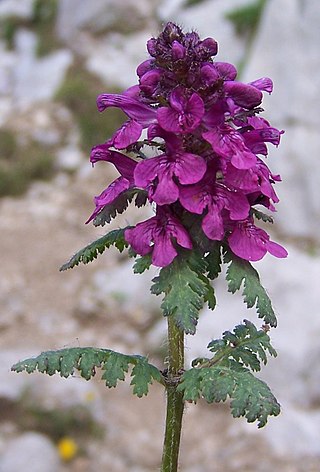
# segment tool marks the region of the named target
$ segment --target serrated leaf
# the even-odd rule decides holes
[[[215,243],[217,244],[212,244],[210,248],[210,252],[205,256],[205,258],[207,265],[207,274],[210,279],[213,280],[218,277],[218,276],[221,271],[221,266],[222,262],[221,257],[221,247],[220,243]]]
[[[181,255],[175,258],[171,264],[161,269],[159,276],[155,277],[151,289],[152,293],[157,295],[164,293],[165,295],[161,307],[165,316],[173,316],[176,325],[188,334],[195,334],[200,309],[202,308],[208,294],[208,288],[207,284],[203,279],[203,272],[205,272],[206,266],[200,255],[191,252],[187,255]]]
[[[257,330],[253,323],[244,319],[244,323],[236,326],[233,333],[229,331],[224,331],[222,338],[211,341],[208,346],[208,349],[216,355],[210,360],[211,365],[221,363],[226,364],[226,361],[235,360],[241,367],[244,366],[249,367],[254,371],[259,371],[261,368],[260,362],[267,363],[267,352],[276,358],[277,353],[271,345],[269,335],[263,330]]]
[[[51,375],[58,373],[63,377],[67,377],[74,374],[75,369],[79,371],[82,377],[88,380],[96,374],[96,368],[100,368],[104,371],[101,379],[105,380],[106,386],[110,388],[117,385],[118,380],[125,380],[125,376],[129,369],[129,366],[133,366],[131,374],[132,378],[131,385],[134,385],[133,393],[140,397],[148,393],[148,386],[155,380],[162,384],[162,376],[159,370],[153,365],[148,362],[146,357],[135,355],[130,356],[106,349],[101,349],[89,347],[83,348],[73,348],[43,352],[39,356],[21,361],[12,366],[12,370],[16,372],[24,372],[31,373],[37,371]]]
[[[233,254],[229,251],[226,251],[224,258],[224,262],[229,264],[226,275],[226,279],[228,283],[228,291],[234,293],[243,286],[242,294],[245,302],[248,308],[256,307],[259,318],[263,318],[266,323],[274,327],[277,325],[277,320],[272,305],[271,301],[265,290],[261,284],[259,276],[257,272],[248,261],[242,259]]]
[[[110,388],[112,387],[116,387],[118,380],[125,381],[125,374],[128,373],[130,360],[129,356],[117,353],[112,352],[108,358],[106,363],[102,366],[103,372],[102,379],[105,380],[106,386]]]
[[[110,350],[97,349],[88,347],[86,348],[70,348],[54,351],[47,351],[40,354],[39,356],[21,361],[12,366],[12,371],[19,372],[26,371],[27,373],[31,373],[37,371],[51,375],[59,372],[61,377],[66,377],[73,375],[75,368],[80,372],[81,376],[88,380],[95,374],[94,368],[101,366],[102,362],[109,356]]]
[[[126,228],[111,231],[102,237],[89,244],[89,245],[77,252],[68,262],[64,264],[60,267],[60,271],[64,271],[72,268],[80,264],[80,263],[87,264],[97,258],[99,254],[101,254],[108,248],[113,245],[121,252],[128,246],[124,238],[124,232]]]
[[[180,384],[177,387],[177,391],[183,392],[183,399],[186,401],[191,401],[196,402],[200,398],[201,390],[200,384],[202,377],[202,369],[193,368],[188,370],[182,375]]]
[[[94,226],[104,226],[109,223],[119,214],[121,214],[127,209],[129,205],[135,197],[135,204],[137,207],[141,207],[146,204],[147,200],[147,194],[145,191],[138,189],[129,189],[121,194],[110,204],[104,206],[103,208],[94,219],[93,222]]]
[[[148,394],[148,388],[150,383],[151,385],[154,380],[161,382],[161,375],[158,369],[152,365],[147,363],[142,357],[142,360],[136,364],[132,370],[131,377],[132,375],[131,385],[133,385],[133,393],[140,397]]]
[[[137,257],[133,266],[133,272],[138,274],[142,274],[145,271],[149,269],[152,263],[152,258],[151,254],[147,254],[146,256]]]
[[[280,406],[273,394],[265,383],[251,374],[248,370],[244,368],[228,366],[214,366],[208,367],[193,368],[185,372],[182,376],[181,382],[178,387],[178,391],[183,392],[183,398],[187,401],[196,401],[201,395],[208,403],[226,401],[228,397],[231,399],[231,412],[234,417],[245,416],[248,422],[258,421],[258,427],[261,428],[266,424],[270,415],[277,416],[280,412]]]
[[[274,222],[274,221],[273,217],[262,212],[252,207],[251,212],[258,220],[262,220],[264,222],[273,224]]]
[[[94,226],[104,226],[109,223],[119,214],[121,214],[127,209],[129,204],[132,200],[134,196],[134,192],[130,189],[131,190],[126,191],[121,194],[111,203],[104,206],[103,208],[94,219],[93,222]]]

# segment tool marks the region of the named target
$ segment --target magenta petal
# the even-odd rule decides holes
[[[169,234],[159,235],[153,249],[152,258],[152,262],[155,266],[160,267],[164,267],[170,264],[177,255],[177,252],[173,245]]]
[[[152,249],[150,245],[153,239],[153,234],[155,229],[157,225],[157,217],[153,217],[148,220],[137,224],[134,228],[129,228],[125,230],[125,239],[132,247],[138,254],[143,255],[150,253]]]
[[[253,86],[239,82],[230,81],[226,81],[224,85],[225,91],[228,95],[228,96],[232,98],[235,103],[240,106],[246,108],[252,108],[260,104],[262,100],[262,94],[260,90]]]
[[[174,174],[178,177],[180,184],[191,184],[199,182],[204,175],[206,171],[206,163],[204,159],[200,156],[193,154],[189,153],[186,153],[179,155],[174,164]]]
[[[202,228],[207,237],[212,240],[222,240],[224,235],[224,230],[223,221],[219,210],[216,205],[212,205],[207,214],[203,219],[202,224]]]
[[[268,92],[269,94],[272,93],[273,89],[273,83],[271,79],[267,77],[262,77],[264,78],[261,78],[249,83],[249,85],[251,85],[255,87],[260,90]]]
[[[120,149],[124,149],[138,140],[141,134],[143,128],[141,124],[134,120],[128,120],[115,134],[113,140],[113,144],[115,148]]]
[[[205,64],[201,69],[201,78],[202,80],[205,85],[209,86],[213,84],[218,80],[220,79],[220,75],[218,71],[214,66],[213,64]]]
[[[229,63],[223,62],[214,62],[214,64],[213,64],[215,68],[218,72],[220,77],[224,79],[225,80],[233,80],[236,78],[237,74],[237,70],[235,66]]]
[[[179,190],[177,186],[172,179],[172,177],[170,169],[165,169],[165,171],[158,174],[159,180],[157,184],[156,190],[152,196],[152,199],[159,205],[165,205],[173,203],[178,200],[179,194]]]
[[[153,181],[157,175],[159,165],[161,164],[161,158],[157,157],[147,159],[138,163],[135,169],[134,174],[134,178],[136,186],[143,188],[147,187],[149,183]]]
[[[253,233],[247,232],[240,229],[237,224],[237,226],[229,237],[228,241],[230,248],[237,256],[246,260],[253,261],[257,261],[263,258],[267,251],[266,244],[262,244],[260,239]]]
[[[104,111],[107,107],[116,107],[122,109],[123,112],[127,114],[127,116],[137,121],[145,127],[154,122],[156,122],[156,110],[145,104],[139,102],[139,100],[128,95],[120,94],[102,94],[97,97],[97,105],[100,112]]]
[[[164,130],[175,133],[179,133],[181,132],[181,128],[179,122],[179,113],[175,110],[171,108],[167,107],[162,107],[157,110],[157,118],[160,125]]]
[[[277,243],[272,241],[268,241],[267,246],[268,252],[274,256],[280,258],[284,258],[288,256],[288,253],[284,247]]]
[[[174,227],[171,232],[172,234],[176,239],[178,244],[183,247],[188,249],[192,249],[192,242],[189,235],[187,231],[182,225],[177,222],[173,220],[172,220],[174,224]]]
[[[195,185],[181,186],[179,194],[179,200],[182,206],[186,209],[192,213],[198,214],[202,214],[204,209],[206,208],[209,202],[211,202],[211,198],[208,194],[207,190],[201,184]]]

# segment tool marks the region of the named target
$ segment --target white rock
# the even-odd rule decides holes
[[[181,25],[185,31],[196,30],[202,38],[211,37],[218,41],[219,49],[217,60],[221,61],[225,61],[238,64],[243,57],[245,50],[245,41],[236,35],[232,23],[225,18],[225,14],[235,9],[248,4],[247,0],[212,0],[208,0],[197,5],[191,6],[188,8],[184,7],[185,2],[180,0],[167,0],[160,5],[159,14],[161,18],[167,21],[174,21]]]
[[[66,40],[70,40],[76,36],[81,30],[88,30],[94,33],[100,32],[113,27],[116,31],[122,25],[127,25],[127,27],[140,29],[141,22],[150,17],[154,11],[154,2],[149,0],[126,0],[124,3],[117,0],[96,0],[90,3],[90,9],[84,0],[60,0],[59,5],[57,23],[57,33],[60,38]]]
[[[88,70],[96,74],[103,79],[106,83],[118,85],[121,87],[126,88],[137,83],[136,66],[147,58],[146,45],[147,40],[154,35],[149,31],[143,31],[126,36],[121,35],[117,33],[107,35],[105,38],[98,41],[88,41],[84,47],[86,48],[85,53],[88,58],[86,65]]]
[[[30,18],[32,14],[33,8],[34,0],[2,0],[0,3],[0,17],[8,17],[13,16],[21,18]]]
[[[60,169],[71,171],[78,169],[83,161],[83,154],[79,148],[73,145],[69,145],[57,151],[57,163]]]
[[[35,56],[35,49],[37,40],[35,34],[26,30],[21,30],[16,33],[15,39],[17,55],[16,62],[12,71],[12,87],[13,101],[21,106],[27,106],[37,101],[48,100],[52,99],[64,76],[67,69],[72,64],[72,55],[70,51],[66,50],[60,50],[40,59]]]
[[[28,432],[12,440],[8,443],[5,451],[0,461],[0,472],[16,472],[26,470],[26,468],[33,472],[59,472],[61,468],[60,462],[57,450],[50,440],[45,436],[41,434],[33,432]]]
[[[270,76],[276,85],[272,96],[266,96],[264,102],[267,118],[271,120],[272,125],[286,130],[281,146],[272,155],[276,154],[273,169],[280,170],[283,180],[278,190],[281,200],[277,222],[282,232],[290,235],[319,240],[320,208],[320,190],[318,174],[319,164],[318,158],[320,117],[315,102],[320,86],[320,57],[318,47],[320,40],[320,10],[318,0],[307,0],[303,2],[296,0],[272,0],[267,3],[265,13],[247,65],[244,72],[244,80],[249,81],[262,76]]]

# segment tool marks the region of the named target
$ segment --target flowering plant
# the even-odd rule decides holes
[[[256,224],[257,220],[272,222],[271,216],[261,211],[262,206],[273,213],[278,198],[273,187],[280,177],[271,173],[264,159],[267,155],[267,143],[278,146],[282,133],[260,116],[263,92],[272,93],[272,79],[261,78],[247,84],[236,81],[237,71],[232,64],[214,61],[218,48],[216,41],[211,38],[201,40],[196,32],[185,33],[175,24],[167,23],[159,37],[148,40],[147,47],[150,57],[136,68],[140,82],[119,94],[100,94],[96,100],[100,112],[110,107],[120,108],[129,118],[109,140],[92,148],[90,159],[93,165],[101,161],[112,163],[120,174],[95,200],[95,209],[87,221],[103,226],[118,214],[124,212],[131,200],[139,207],[151,202],[155,215],[137,224],[109,232],[74,255],[60,270],[91,261],[112,244],[121,251],[129,245],[129,254],[135,258],[134,272],[141,273],[153,265],[162,269],[153,280],[152,293],[164,296],[161,307],[168,320],[168,367],[160,371],[143,357],[123,355],[107,349],[79,348],[43,353],[38,357],[15,364],[13,370],[31,372],[36,369],[51,374],[57,371],[63,376],[68,376],[77,368],[86,380],[93,375],[96,366],[104,370],[103,378],[109,388],[116,386],[118,380],[123,380],[130,365],[134,393],[140,396],[148,393],[148,385],[155,379],[167,390],[167,418],[161,471],[177,471],[183,407],[185,401],[195,402],[201,396],[210,403],[231,399],[231,411],[234,417],[245,416],[249,422],[258,421],[259,428],[266,424],[268,416],[280,413],[279,404],[266,384],[253,375],[267,359],[266,353],[276,356],[267,333],[277,323],[270,299],[260,283],[258,274],[249,261],[261,260],[267,252],[277,257],[286,257],[286,250],[271,239],[266,231]],[[207,301],[209,308],[214,309],[216,302],[212,281],[220,274],[222,262],[228,265],[226,275],[229,291],[233,293],[243,287],[244,300],[248,307],[255,307],[264,324],[260,330],[247,320],[208,344],[209,357],[194,360],[190,369],[184,370],[184,334],[195,334],[200,309]]]

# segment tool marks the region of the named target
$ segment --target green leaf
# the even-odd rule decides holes
[[[169,265],[161,269],[159,276],[153,279],[154,284],[151,288],[152,293],[157,295],[164,293],[165,295],[161,307],[165,316],[173,316],[176,325],[188,334],[195,334],[200,309],[203,307],[205,300],[212,299],[212,294],[209,293],[208,285],[203,278],[203,273],[206,269],[206,265],[202,257],[194,252],[189,252],[188,254],[180,255]]]
[[[133,385],[133,393],[140,397],[147,395],[148,391],[148,385],[152,383],[153,379],[161,383],[161,375],[158,369],[152,365],[147,362],[144,358],[141,358],[141,361],[137,362],[133,369],[131,374],[132,378],[130,385]]]
[[[145,191],[137,189],[129,189],[118,196],[115,201],[110,204],[104,206],[101,212],[94,218],[93,222],[94,226],[104,226],[109,223],[119,214],[122,214],[135,197],[135,205],[138,207],[145,205],[147,200],[147,194]]]
[[[178,387],[178,391],[183,392],[183,397],[185,401],[196,401],[201,395],[208,403],[225,401],[229,397],[231,400],[231,412],[234,417],[245,416],[248,422],[258,421],[258,427],[261,428],[266,424],[270,415],[277,416],[280,412],[280,406],[273,394],[265,383],[251,374],[247,369],[231,364],[229,367],[225,366],[218,366],[193,368],[185,372],[182,376],[181,382]]]
[[[95,368],[100,366],[109,354],[110,351],[88,347],[86,348],[74,348],[43,352],[39,356],[21,361],[12,366],[12,371],[19,372],[26,371],[28,374],[36,371],[50,375],[60,372],[60,376],[65,378],[73,374],[75,370],[79,371],[81,376],[88,380],[95,375]]]
[[[148,362],[146,357],[135,355],[126,355],[111,350],[86,347],[84,348],[73,348],[43,352],[38,357],[26,359],[15,364],[11,370],[17,372],[24,372],[31,373],[37,371],[51,375],[59,372],[61,377],[67,377],[74,374],[75,369],[79,371],[81,376],[87,380],[94,376],[98,367],[103,370],[102,378],[105,382],[107,387],[116,387],[118,380],[124,380],[130,366],[133,367],[131,373],[133,389],[133,393],[140,397],[147,394],[149,385],[155,380],[162,384],[162,376],[159,370],[154,366]]]
[[[102,237],[89,244],[89,245],[79,251],[66,263],[61,266],[60,271],[64,271],[71,268],[75,267],[81,263],[86,264],[92,261],[98,257],[98,254],[102,254],[106,249],[113,245],[121,252],[128,246],[124,238],[124,232],[126,228],[123,229],[120,229],[111,231]]]
[[[254,371],[259,371],[261,368],[261,362],[266,365],[267,361],[267,352],[272,356],[276,357],[277,353],[271,345],[269,336],[263,329],[257,330],[253,323],[247,320],[244,320],[244,324],[240,324],[234,328],[234,332],[227,331],[223,333],[222,339],[217,339],[210,342],[207,348],[216,355],[209,362],[211,365],[219,363],[223,363],[228,365],[230,360],[233,359],[241,367],[245,366],[248,367]]]
[[[111,388],[112,387],[116,387],[118,380],[125,381],[125,375],[129,369],[130,357],[119,353],[112,352],[108,357],[107,362],[101,367],[104,371],[102,378],[105,382],[107,387]]]
[[[135,273],[142,274],[142,273],[150,268],[152,262],[152,258],[151,254],[146,254],[148,255],[142,256],[137,258],[133,266],[133,272]]]
[[[192,368],[183,373],[180,383],[177,387],[177,391],[182,392],[184,395],[183,400],[188,401],[196,402],[200,398],[201,392],[201,387],[202,371],[203,369]]]
[[[128,190],[119,195],[113,202],[104,206],[103,208],[94,219],[93,222],[94,226],[104,226],[109,223],[119,214],[122,214],[127,208],[130,202],[133,200],[134,194],[132,190]]]
[[[263,318],[266,323],[274,327],[277,325],[277,320],[270,299],[265,290],[261,285],[259,275],[249,262],[238,257],[229,251],[226,251],[224,258],[224,263],[230,263],[227,270],[226,279],[228,283],[228,291],[234,293],[241,288],[243,283],[243,290],[242,294],[245,302],[248,308],[256,307],[259,318]]]
[[[212,280],[213,280],[218,277],[218,276],[221,271],[221,266],[222,262],[221,257],[221,247],[220,243],[215,243],[217,244],[212,244],[210,248],[210,252],[205,256],[205,258],[207,265],[208,277]]]
[[[254,208],[252,208],[251,211],[252,215],[256,217],[258,220],[262,220],[264,222],[273,224],[274,222],[274,221],[273,217],[262,212]]]

